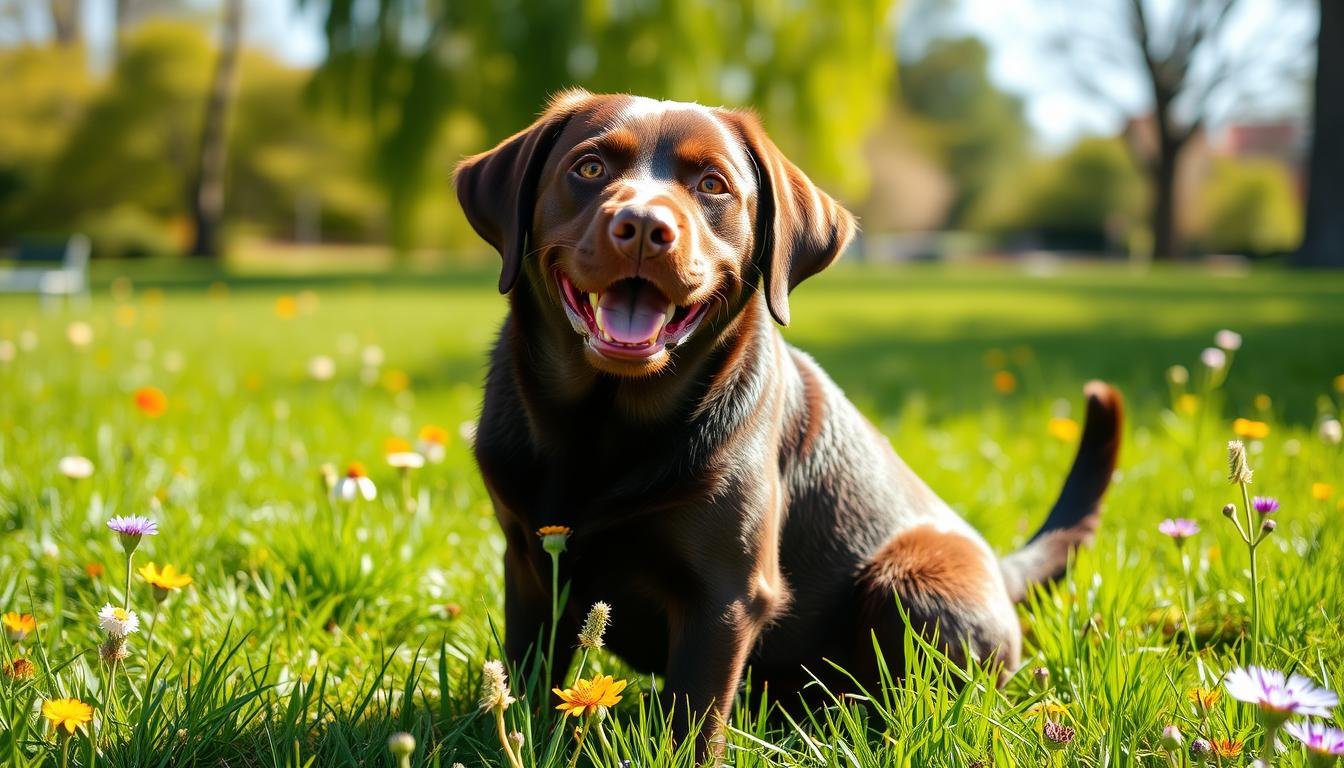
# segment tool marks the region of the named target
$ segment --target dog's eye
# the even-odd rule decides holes
[[[698,191],[708,194],[715,195],[722,194],[727,191],[727,186],[726,181],[719,175],[714,173],[710,173],[702,177],[697,186]]]
[[[602,162],[591,156],[580,161],[575,168],[575,172],[581,177],[585,179],[595,179],[603,175],[606,169]]]

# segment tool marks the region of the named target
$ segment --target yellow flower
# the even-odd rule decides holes
[[[448,437],[448,433],[446,429],[440,426],[434,425],[425,425],[419,431],[418,437],[420,441],[442,444],[446,444]]]
[[[384,455],[388,455],[411,452],[413,450],[411,445],[407,440],[396,437],[385,438],[383,442]]]
[[[612,676],[598,676],[590,680],[578,679],[572,688],[563,690],[556,688],[552,691],[563,701],[555,708],[570,716],[592,715],[600,709],[612,707],[621,700],[620,692],[628,685],[625,680],[614,680]]]
[[[36,631],[36,619],[31,615],[8,612],[0,616],[0,620],[10,640],[14,642],[22,641],[27,635]]]
[[[293,296],[283,295],[276,299],[274,306],[275,315],[281,319],[290,319],[296,316],[298,309],[298,302]]]
[[[1334,495],[1334,486],[1328,483],[1316,482],[1311,485],[1311,494],[1314,499],[1320,501],[1327,501]]]
[[[1214,754],[1219,757],[1238,757],[1242,754],[1243,748],[1243,742],[1235,739],[1213,739],[1211,743]]]
[[[1205,713],[1211,710],[1219,700],[1222,692],[1218,689],[1194,688],[1187,691],[1187,698],[1201,713]]]
[[[1268,436],[1270,429],[1268,423],[1243,418],[1239,418],[1233,421],[1233,429],[1237,436],[1246,439],[1262,439]]]
[[[42,706],[42,715],[57,728],[64,727],[69,734],[73,734],[79,727],[91,721],[93,716],[93,710],[91,706],[77,699],[69,698],[45,700]]]
[[[1079,438],[1081,431],[1079,423],[1071,418],[1056,417],[1051,419],[1048,424],[1048,431],[1051,436],[1058,440],[1068,443],[1074,442]]]
[[[156,565],[153,561],[138,569],[138,573],[151,585],[157,590],[163,590],[168,591],[180,589],[192,583],[194,579],[191,575],[179,572],[172,564],[165,564],[162,570],[157,569]]]
[[[1199,396],[1188,393],[1183,393],[1177,398],[1176,409],[1180,412],[1186,414],[1193,414],[1198,410],[1200,402]]]
[[[1068,717],[1068,710],[1063,705],[1050,701],[1044,701],[1032,705],[1026,712],[1026,717],[1031,719],[1040,718],[1051,721],[1058,721]]]
[[[1338,392],[1344,393],[1344,374],[1340,374],[1335,377],[1333,381],[1334,387]]]
[[[1005,370],[1000,370],[995,373],[992,380],[994,389],[1001,394],[1009,394],[1015,391],[1017,387],[1017,380],[1015,375],[1009,371]]]

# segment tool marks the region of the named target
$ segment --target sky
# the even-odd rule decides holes
[[[1038,0],[955,0],[947,25],[954,31],[970,33],[985,40],[990,50],[990,75],[999,87],[1021,96],[1038,145],[1045,150],[1063,149],[1081,136],[1093,134],[1112,135],[1122,126],[1121,114],[1081,95],[1066,70],[1043,51],[1043,32],[1057,22]],[[311,5],[301,10],[298,0],[246,0],[245,17],[246,44],[263,47],[293,65],[310,66],[321,61],[325,52],[320,10]],[[1309,32],[1314,22],[1310,3],[1290,0],[1243,0],[1249,16],[1240,33],[1249,40],[1260,25],[1280,21]],[[84,0],[85,31],[97,54],[100,41],[109,40],[113,15],[113,0]],[[1306,87],[1277,88],[1268,98],[1271,112],[1303,112],[1306,107]],[[1117,77],[1112,84],[1124,102],[1142,103],[1142,82]],[[17,0],[20,9],[33,9],[25,23],[38,35],[48,23],[39,1]],[[205,11],[218,6],[218,0],[188,0]],[[1182,0],[1153,0],[1158,11]]]

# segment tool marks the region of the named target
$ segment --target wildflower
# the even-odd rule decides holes
[[[1051,436],[1062,442],[1071,443],[1077,440],[1081,432],[1081,428],[1078,422],[1074,419],[1062,417],[1051,418],[1048,424],[1048,431]]]
[[[572,529],[566,526],[558,525],[547,525],[540,528],[536,531],[537,535],[542,538],[543,548],[547,553],[555,556],[565,551],[568,538],[572,535]]]
[[[481,702],[481,708],[485,710],[496,709],[502,710],[513,704],[515,700],[511,695],[507,681],[507,676],[502,662],[495,660],[489,660],[483,666],[483,690]]]
[[[1183,544],[1184,540],[1197,534],[1200,529],[1196,521],[1184,518],[1164,519],[1158,526],[1158,530],[1172,539],[1178,545]]]
[[[1233,699],[1258,705],[1263,720],[1276,727],[1290,716],[1297,715],[1328,717],[1340,700],[1333,691],[1317,687],[1309,678],[1296,674],[1286,677],[1282,672],[1252,665],[1245,668],[1235,669],[1228,674],[1224,682],[1226,690]]]
[[[1055,702],[1049,701],[1044,701],[1032,705],[1026,712],[1026,717],[1032,719],[1039,718],[1043,718],[1047,720],[1060,720],[1068,717],[1068,710],[1063,706]]]
[[[1220,349],[1231,352],[1240,349],[1242,343],[1242,339],[1241,335],[1231,330],[1224,329],[1218,331],[1215,335],[1215,345]]]
[[[7,612],[0,616],[0,623],[3,625],[10,642],[21,642],[29,635],[36,631],[36,621],[32,615]]]
[[[91,579],[98,579],[102,577],[105,571],[104,567],[101,563],[89,562],[83,566],[84,573]]]
[[[139,544],[142,537],[149,535],[158,535],[158,528],[155,522],[144,516],[133,515],[131,516],[116,516],[107,521],[107,527],[120,535],[122,547],[129,554],[135,551]]]
[[[1177,386],[1183,386],[1187,384],[1189,380],[1189,371],[1184,366],[1178,365],[1174,365],[1167,369],[1167,378],[1170,383]]]
[[[1277,525],[1276,521],[1272,518],[1263,520],[1261,524],[1261,531],[1266,534],[1272,533],[1276,529]]]
[[[1313,498],[1318,501],[1327,501],[1333,496],[1334,490],[1333,485],[1322,482],[1316,482],[1311,484],[1311,494]]]
[[[1233,423],[1233,431],[1240,437],[1246,439],[1263,439],[1268,436],[1270,429],[1268,423],[1242,418],[1236,418]]]
[[[1319,722],[1305,721],[1294,721],[1285,725],[1284,730],[1294,738],[1301,742],[1312,756],[1333,757],[1344,756],[1344,731]],[[1327,766],[1328,761],[1320,761]]]
[[[1043,724],[1042,731],[1046,748],[1052,751],[1064,750],[1074,738],[1075,732],[1073,728],[1055,721],[1048,720]]]
[[[1176,403],[1177,409],[1180,413],[1193,414],[1198,410],[1200,399],[1197,395],[1186,393],[1179,396]]]
[[[386,455],[386,460],[391,467],[401,470],[417,469],[423,467],[426,459],[419,453],[412,451],[405,451],[403,452],[390,453]]]
[[[315,380],[320,381],[326,381],[332,379],[335,374],[335,362],[331,357],[324,355],[319,355],[311,358],[309,362],[308,369],[309,376]]]
[[[416,750],[416,740],[412,735],[406,732],[397,732],[390,735],[388,742],[388,749],[398,758],[409,757]]]
[[[383,364],[385,357],[383,349],[377,345],[366,345],[361,352],[361,360],[364,365],[368,367],[379,367]]]
[[[1017,387],[1017,381],[1016,377],[1012,372],[1005,370],[999,370],[993,376],[992,381],[994,389],[1001,394],[1009,394],[1015,391]]]
[[[336,498],[346,501],[352,501],[358,496],[369,502],[376,498],[377,490],[373,482],[368,476],[364,466],[357,462],[353,462],[348,465],[344,476],[335,483],[332,492]]]
[[[1280,504],[1276,497],[1255,496],[1252,501],[1253,508],[1262,516],[1270,515],[1278,511]]]
[[[86,479],[94,473],[94,465],[88,458],[76,455],[70,455],[60,459],[58,463],[58,470],[66,477],[72,479]]]
[[[93,340],[93,328],[86,322],[80,321],[76,321],[69,324],[66,329],[67,340],[74,346],[79,347],[88,346]]]
[[[7,677],[17,680],[32,678],[36,672],[35,665],[29,660],[25,658],[17,658],[12,661],[7,663],[3,667],[3,672]]]
[[[190,585],[193,581],[193,577],[188,574],[179,572],[174,565],[166,564],[161,571],[156,566],[152,561],[140,568],[138,572],[144,580],[152,586],[155,602],[161,602],[168,596],[169,592],[177,590]]]
[[[139,619],[136,612],[109,604],[105,605],[98,613],[99,627],[114,637],[124,637],[139,630]]]
[[[1228,441],[1229,481],[1234,484],[1251,484],[1253,474],[1247,462],[1244,443],[1238,441]]]
[[[284,319],[291,319],[297,315],[298,308],[298,304],[295,298],[289,295],[282,295],[275,300],[274,307],[274,311],[277,318]]]
[[[1178,726],[1173,724],[1165,726],[1162,732],[1160,740],[1161,746],[1166,750],[1173,753],[1181,750],[1184,744],[1184,738]]]
[[[1235,739],[1213,739],[1210,744],[1214,756],[1219,757],[1229,757],[1233,758],[1241,756],[1244,746],[1242,741]]]
[[[1049,669],[1043,666],[1037,666],[1032,671],[1032,675],[1035,681],[1043,685],[1049,681],[1050,675]]]
[[[1202,765],[1213,755],[1214,749],[1212,744],[1208,739],[1202,738],[1197,738],[1191,741],[1188,751],[1190,756],[1197,764]]]
[[[507,735],[510,742],[515,750],[521,750],[521,749],[525,743],[525,737],[522,732],[514,730]]]
[[[606,602],[599,601],[592,605],[579,634],[579,643],[581,647],[588,649],[601,649],[604,645],[603,636],[609,621],[611,608]]]
[[[1212,347],[1204,349],[1200,356],[1202,364],[1207,368],[1214,371],[1219,371],[1223,369],[1227,362],[1227,358],[1226,354],[1223,350],[1216,347]]]
[[[1344,438],[1344,427],[1339,420],[1333,418],[1322,421],[1318,428],[1318,433],[1321,440],[1326,443],[1332,445],[1339,445]]]
[[[79,727],[91,721],[93,717],[93,707],[77,699],[69,698],[61,699],[50,699],[43,702],[41,714],[57,728],[64,727],[69,734],[73,734]]]
[[[150,418],[157,418],[163,415],[167,409],[167,398],[164,392],[157,387],[147,386],[136,390],[134,394],[134,404],[139,411]]]
[[[616,704],[621,700],[620,692],[628,685],[625,680],[614,680],[612,676],[599,675],[590,680],[578,679],[572,688],[564,689],[554,688],[553,691],[563,702],[555,707],[568,716],[592,715]]]
[[[1236,508],[1234,504],[1229,503],[1225,504],[1221,511],[1224,516],[1230,519],[1236,512]]]
[[[1199,687],[1188,690],[1187,694],[1187,698],[1201,714],[1205,714],[1211,710],[1221,698],[1221,691],[1218,689],[1210,689]]]
[[[445,449],[448,439],[448,431],[442,427],[435,425],[425,425],[419,431],[416,449],[430,462],[439,463],[444,460],[446,453]]]
[[[126,659],[130,654],[125,636],[110,635],[99,647],[99,654],[104,663],[113,667]]]

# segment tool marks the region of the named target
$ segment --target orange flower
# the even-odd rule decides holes
[[[396,437],[388,437],[383,442],[384,455],[388,455],[411,452],[413,449],[410,443],[406,440]]]
[[[162,416],[167,411],[167,398],[164,392],[157,387],[147,386],[136,390],[134,394],[135,407],[148,417],[155,418]]]
[[[1187,697],[1190,702],[1195,705],[1195,708],[1202,713],[1206,713],[1212,709],[1221,697],[1221,691],[1218,689],[1194,688],[1187,691]]]
[[[37,626],[34,616],[12,612],[8,612],[0,616],[0,622],[3,626],[10,640],[14,642],[20,642],[28,635],[35,632]]]
[[[23,679],[32,678],[36,673],[35,665],[29,660],[25,658],[17,658],[11,662],[7,663],[3,666],[3,673],[7,676],[13,679]]]
[[[421,441],[433,443],[444,444],[448,441],[449,436],[447,430],[439,425],[424,425],[419,431],[418,437]]]
[[[1311,486],[1311,494],[1313,498],[1318,501],[1328,501],[1334,494],[1334,486],[1328,483],[1320,482],[1314,482]]]
[[[368,476],[367,470],[361,462],[350,462],[347,466],[345,476],[349,478],[356,479],[366,477]]]
[[[569,716],[593,715],[600,709],[608,708],[618,703],[622,698],[619,694],[628,685],[625,680],[614,680],[612,676],[598,676],[590,680],[577,679],[573,687],[562,690],[554,687],[553,691],[563,702],[555,707]]]
[[[1237,436],[1246,439],[1263,439],[1268,436],[1270,429],[1268,423],[1243,418],[1239,418],[1233,421],[1233,429]]]
[[[1005,370],[1000,370],[995,373],[993,377],[993,386],[996,391],[1002,394],[1009,394],[1015,391],[1017,387],[1017,379],[1015,375],[1009,371]]]
[[[1081,428],[1078,422],[1070,418],[1057,417],[1050,419],[1048,426],[1048,431],[1052,437],[1062,442],[1071,443],[1077,441],[1081,432]]]
[[[101,578],[105,571],[104,567],[102,564],[94,562],[89,562],[84,565],[83,569],[88,578],[95,579]]]
[[[1214,754],[1219,757],[1229,757],[1233,758],[1238,757],[1242,754],[1243,748],[1243,742],[1235,739],[1213,739],[1211,742]]]

